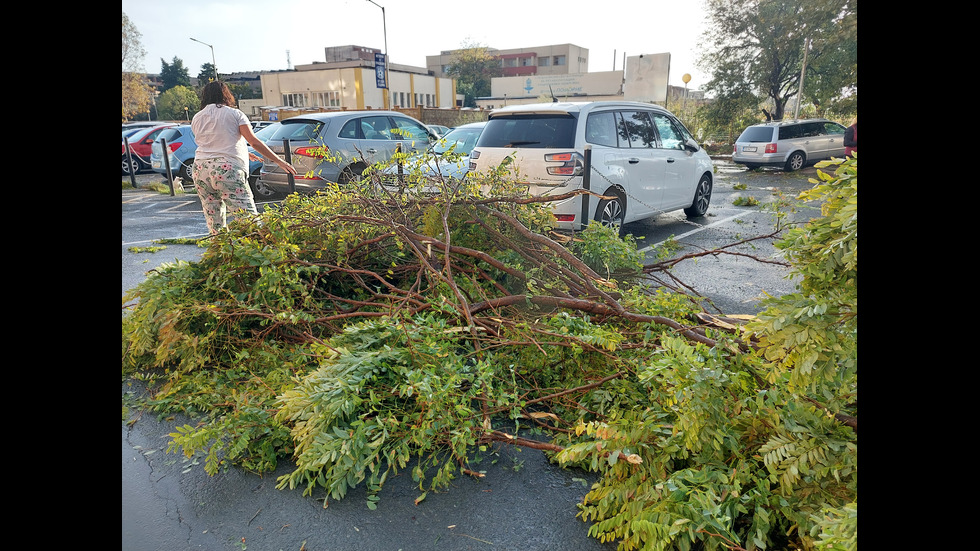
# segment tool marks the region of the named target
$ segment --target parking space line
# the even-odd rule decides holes
[[[748,214],[754,214],[754,211],[745,211],[732,216],[695,229],[676,236],[673,236],[672,239],[678,240],[716,226],[730,221],[737,218],[746,216]],[[637,251],[644,254],[667,241],[666,240],[650,245]]]

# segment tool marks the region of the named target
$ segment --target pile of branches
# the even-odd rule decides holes
[[[596,520],[590,532],[602,539],[629,541],[743,541],[750,528],[761,541],[776,541],[791,524],[816,524],[806,513],[788,513],[771,521],[748,505],[775,502],[777,493],[795,485],[826,484],[801,479],[785,446],[770,451],[786,465],[781,481],[760,483],[772,477],[757,452],[779,428],[754,426],[758,408],[777,408],[786,401],[758,348],[758,341],[732,320],[707,313],[705,302],[669,274],[675,259],[645,266],[630,237],[620,238],[616,229],[593,225],[574,236],[555,231],[550,200],[525,196],[504,168],[464,182],[433,182],[421,178],[406,186],[391,186],[371,173],[358,187],[334,188],[312,196],[294,195],[259,216],[241,218],[209,241],[200,262],[164,265],[124,298],[123,374],[147,381],[146,408],[162,413],[183,412],[198,420],[173,432],[171,450],[206,456],[205,467],[211,474],[232,464],[256,471],[272,471],[281,457],[292,457],[297,469],[279,479],[280,488],[303,486],[308,494],[321,488],[338,500],[354,485],[366,484],[372,508],[388,475],[409,468],[421,491],[445,488],[456,474],[481,475],[469,462],[478,451],[495,442],[541,449],[562,463],[605,472],[608,485],[594,488],[583,502],[582,518]],[[700,464],[730,473],[724,483],[772,488],[739,492],[711,490],[717,505],[734,499],[741,513],[723,520],[706,513],[702,494],[663,493],[662,483],[690,485],[691,469]],[[803,413],[823,440],[847,440],[848,427],[825,417],[827,404],[815,403]],[[693,525],[665,531],[649,527],[668,520],[693,519]],[[825,444],[808,461],[823,460],[834,446]],[[693,254],[738,254],[734,248]],[[851,487],[849,478],[834,485]]]

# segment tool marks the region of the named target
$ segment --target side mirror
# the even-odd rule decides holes
[[[692,152],[697,152],[700,148],[696,141],[692,139],[687,139],[684,143],[684,148]]]

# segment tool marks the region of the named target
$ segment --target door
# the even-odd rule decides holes
[[[841,158],[845,157],[845,147],[843,142],[845,127],[835,122],[825,122],[823,126],[824,133],[827,137],[827,156]]]
[[[661,113],[651,113],[659,136],[659,147],[658,152],[662,157],[665,167],[663,187],[663,195],[661,208],[665,211],[669,211],[688,206],[692,203],[695,187],[697,182],[694,177],[696,163],[692,153],[685,148],[686,139],[678,124],[665,114]]]
[[[621,162],[628,182],[627,195],[627,222],[648,217],[661,211],[667,162],[661,151],[657,147],[657,135],[649,112],[642,110],[624,110],[617,113],[618,134]]]

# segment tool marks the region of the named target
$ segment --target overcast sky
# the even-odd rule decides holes
[[[699,41],[704,25],[703,0],[603,0],[585,3],[532,0],[501,0],[442,2],[395,0],[226,0],[122,0],[122,9],[141,34],[141,42],[147,54],[142,62],[147,73],[160,73],[162,59],[169,63],[179,57],[191,76],[197,76],[202,65],[213,60],[220,73],[285,69],[325,60],[325,47],[355,45],[385,50],[385,37],[390,63],[425,67],[426,56],[472,44],[504,49],[571,43],[589,50],[589,72],[623,70],[623,56],[671,53],[669,85],[684,86],[682,76],[687,72],[693,77],[687,87],[697,91],[707,78],[697,66]]]

